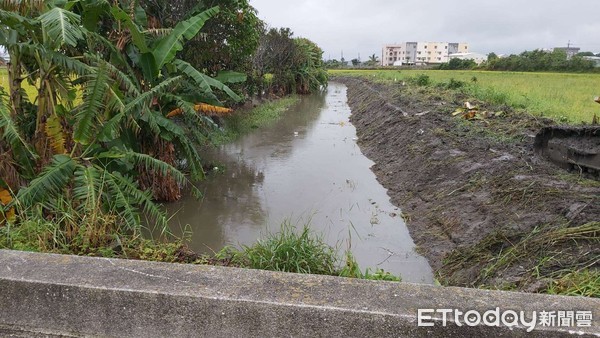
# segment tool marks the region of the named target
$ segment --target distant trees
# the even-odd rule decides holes
[[[372,54],[367,61],[361,62],[359,58],[355,58],[347,62],[343,57],[340,62],[339,60],[335,59],[328,60],[324,62],[325,67],[329,69],[335,69],[348,67],[359,68],[361,67],[370,68],[376,67],[380,65],[379,57],[375,54]]]
[[[563,50],[546,51],[537,49],[539,50],[526,51],[518,55],[512,55],[502,58],[492,57],[488,56],[488,61],[481,68],[488,70],[511,71],[564,71],[583,72],[592,71],[594,68],[594,62],[583,59],[583,55],[577,55],[567,59],[567,53]]]
[[[583,52],[577,53],[577,56],[596,56],[593,52],[587,51],[588,52]]]
[[[375,54],[371,54],[373,55],[369,56],[369,60],[364,63],[364,66],[369,67],[375,67],[379,65],[379,57]]]
[[[342,67],[342,63],[338,60],[336,59],[332,59],[331,60],[327,60],[324,64],[327,69],[337,69]]]
[[[477,64],[474,60],[470,59],[464,59],[452,58],[448,63],[444,63],[439,66],[439,69],[444,70],[463,70],[474,69],[477,65]]]

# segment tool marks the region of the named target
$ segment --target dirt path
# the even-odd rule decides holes
[[[480,102],[470,102],[483,110],[501,113],[483,120],[466,120],[451,114],[468,99],[462,94],[437,88],[390,84],[377,84],[354,78],[335,78],[347,85],[353,123],[357,128],[361,150],[376,163],[372,169],[387,190],[393,203],[401,208],[414,241],[436,271],[440,282],[446,285],[488,287],[529,291],[544,291],[561,277],[572,271],[598,271],[600,262],[600,182],[582,178],[559,168],[534,154],[533,143],[536,132],[544,126],[551,125],[552,121],[514,112],[508,107],[490,107]]]

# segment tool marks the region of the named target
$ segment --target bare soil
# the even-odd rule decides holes
[[[552,120],[532,116],[506,106],[494,107],[472,99],[460,92],[431,86],[421,87],[397,83],[391,84],[374,83],[360,78],[336,78],[348,86],[348,98],[352,113],[351,119],[357,130],[360,146],[364,154],[376,163],[372,168],[381,184],[386,187],[393,203],[401,208],[411,234],[420,251],[429,261],[441,283],[447,285],[512,289],[534,292],[545,291],[551,282],[567,272],[600,268],[600,183],[556,166],[534,152],[533,146],[536,133],[542,128],[555,124]],[[458,108],[463,106],[465,101],[495,114],[491,117],[469,120],[451,114]]]

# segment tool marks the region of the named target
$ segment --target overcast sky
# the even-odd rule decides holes
[[[456,42],[468,42],[472,52],[505,54],[516,53],[528,50],[566,46],[570,42],[572,46],[581,47],[583,51],[600,52],[600,0],[411,0],[346,0],[342,1],[322,0],[250,0],[250,4],[259,11],[258,16],[272,27],[289,27],[298,36],[307,38],[318,44],[324,51],[324,58],[340,59],[342,49],[346,60],[356,58],[358,54],[363,61],[373,54],[380,56],[382,45],[407,41]]]

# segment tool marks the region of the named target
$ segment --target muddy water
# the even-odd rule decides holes
[[[226,245],[251,244],[268,231],[276,231],[284,219],[300,225],[310,222],[311,228],[322,234],[328,243],[339,247],[341,252],[350,247],[362,269],[379,267],[402,276],[404,281],[430,283],[433,279],[431,269],[426,260],[414,251],[414,244],[400,215],[401,211],[390,203],[386,191],[376,180],[369,168],[373,163],[362,154],[356,143],[356,131],[349,121],[350,110],[346,102],[346,86],[332,82],[326,93],[303,98],[301,102],[270,127],[261,129],[206,155],[206,161],[217,163],[218,169],[199,187],[205,196],[200,202],[190,197],[168,206],[169,211],[177,211],[171,222],[174,232],[180,233],[187,223],[192,233],[190,247],[201,252],[217,251]]]

